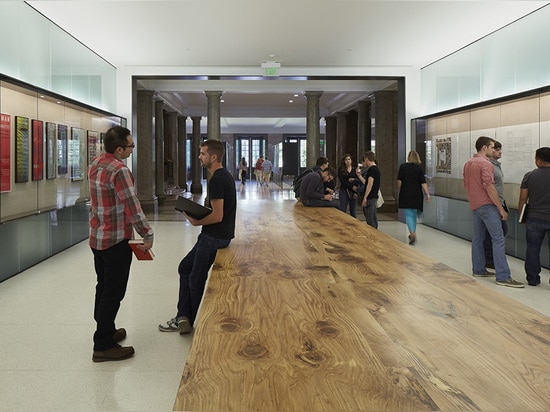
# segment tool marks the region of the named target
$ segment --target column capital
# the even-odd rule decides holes
[[[305,91],[304,94],[306,98],[315,98],[319,99],[323,94],[325,92],[321,91]]]
[[[218,98],[222,96],[223,92],[224,91],[205,91],[206,96],[209,97],[218,97]]]

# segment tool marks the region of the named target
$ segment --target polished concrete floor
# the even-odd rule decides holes
[[[174,316],[178,287],[177,264],[194,243],[200,229],[191,226],[173,210],[169,199],[164,207],[150,217],[156,236],[154,247],[156,258],[153,262],[134,261],[128,289],[117,319],[117,327],[126,327],[129,337],[122,343],[135,346],[136,353],[133,358],[119,362],[92,363],[93,303],[95,280],[91,253],[85,241],[1,283],[0,292],[0,411],[63,410],[137,411],[152,410],[159,411],[172,409],[192,336],[158,332],[157,324]],[[419,224],[417,245],[411,247],[454,268],[471,277],[470,243]],[[548,270],[543,270],[541,286],[515,289],[494,285],[494,278],[477,278],[480,286],[492,288],[550,316],[550,290]],[[290,190],[279,190],[273,183],[269,189],[249,182],[246,186],[237,185],[240,202],[256,202],[268,212],[270,202],[294,201]],[[382,216],[379,230],[406,243],[408,234],[405,225],[396,221],[392,215]],[[509,257],[508,261],[517,280],[524,279],[523,261]],[[361,219],[356,224],[366,224]]]

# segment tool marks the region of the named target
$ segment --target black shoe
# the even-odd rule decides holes
[[[486,269],[490,269],[495,270],[495,268],[494,263],[486,263],[485,266]]]
[[[135,352],[132,346],[125,347],[115,344],[115,346],[107,350],[103,351],[93,351],[93,355],[92,359],[94,362],[117,361],[127,359],[133,356]]]
[[[531,277],[527,276],[526,278],[528,285],[533,286],[538,286],[541,282],[540,276],[535,277]]]
[[[125,339],[127,335],[126,330],[123,328],[119,328],[121,329],[117,329],[113,335],[113,340],[117,343]]]

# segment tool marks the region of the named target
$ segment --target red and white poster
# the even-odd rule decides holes
[[[11,189],[11,175],[10,171],[11,165],[10,159],[11,149],[10,140],[11,120],[11,116],[7,114],[0,114],[0,192],[9,192]]]

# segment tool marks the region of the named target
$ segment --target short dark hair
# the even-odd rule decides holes
[[[476,151],[478,151],[479,152],[482,148],[484,146],[489,146],[490,144],[495,142],[495,140],[489,137],[485,136],[480,136],[476,141],[475,145]]]
[[[328,158],[324,157],[319,157],[316,162],[317,167],[318,166],[322,166],[324,164],[329,163],[329,162]]]
[[[120,126],[114,126],[107,130],[103,140],[105,151],[113,155],[117,147],[122,147],[126,146],[128,142],[128,138],[131,134],[130,130],[124,127]]]
[[[375,155],[374,152],[370,151],[367,151],[364,156],[364,160],[365,158],[372,162],[376,163]]]
[[[550,163],[550,147],[542,147],[538,149],[537,148],[535,158],[545,163]]]
[[[334,178],[337,177],[337,172],[335,168],[331,166],[328,167],[321,172],[326,172],[331,176]]]
[[[225,154],[225,148],[223,144],[220,140],[214,139],[208,139],[203,142],[202,142],[200,146],[203,147],[207,147],[208,153],[211,155],[215,154],[217,157],[219,162],[221,163]]]
[[[502,148],[502,144],[500,142],[495,140],[494,143],[494,149],[498,149]]]

